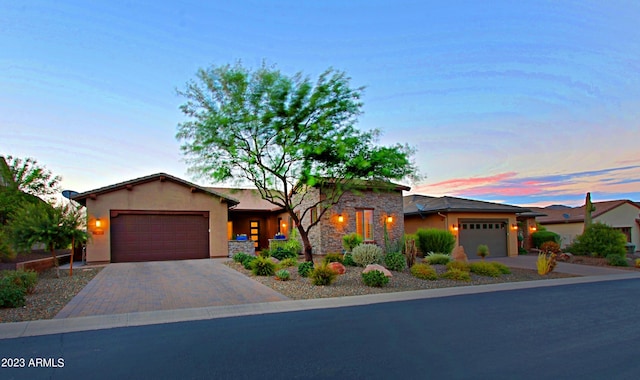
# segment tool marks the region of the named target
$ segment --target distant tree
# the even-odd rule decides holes
[[[59,183],[61,180],[61,176],[54,176],[49,170],[44,167],[39,165],[35,159],[31,158],[22,159],[10,156],[4,157],[0,156],[0,183],[6,187],[15,189],[21,192],[35,196],[44,197],[55,194],[59,191]]]
[[[263,199],[283,208],[291,217],[297,227],[303,243],[306,261],[312,261],[312,249],[307,234],[334,203],[360,179],[385,181],[417,176],[417,169],[411,159],[413,151],[408,145],[380,146],[376,144],[379,134],[377,130],[363,132],[354,126],[361,111],[362,88],[351,88],[346,73],[330,69],[324,72],[314,84],[300,73],[288,77],[276,69],[263,65],[255,71],[236,64],[201,69],[179,94],[188,100],[180,108],[189,120],[178,125],[177,138],[182,141],[182,151],[188,156],[193,172],[220,182],[244,177],[256,187]],[[325,199],[310,204],[298,215],[294,211],[304,199],[308,186],[318,186],[332,189]],[[304,227],[300,221],[313,209],[320,209],[316,221]]]
[[[49,196],[57,193],[59,189],[60,176],[55,176],[48,170],[44,167],[39,165],[35,159],[31,158],[22,159],[14,157],[10,156],[0,156],[0,225],[8,224],[9,219],[9,215],[24,202],[38,203],[39,199],[45,199]]]

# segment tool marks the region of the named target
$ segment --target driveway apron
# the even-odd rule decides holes
[[[258,303],[288,300],[285,296],[237,272],[223,264],[223,260],[211,259],[177,261],[109,264],[75,297],[56,315],[55,319],[75,317],[190,308]]]

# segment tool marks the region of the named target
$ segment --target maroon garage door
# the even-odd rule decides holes
[[[209,258],[209,212],[159,212],[111,211],[111,262],[120,262],[161,261]]]

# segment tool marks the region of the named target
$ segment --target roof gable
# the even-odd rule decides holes
[[[100,195],[122,190],[131,190],[135,186],[151,182],[158,181],[162,182],[167,181],[172,182],[190,189],[193,192],[201,192],[219,197],[230,205],[235,205],[240,202],[236,199],[208,189],[176,177],[163,173],[158,173],[130,180],[96,189],[80,193],[71,198],[86,207],[86,200],[89,198],[95,199]]]

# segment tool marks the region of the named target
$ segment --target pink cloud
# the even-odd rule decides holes
[[[425,185],[424,188],[433,187],[446,187],[455,188],[464,187],[466,188],[474,186],[482,185],[486,185],[494,183],[499,183],[505,180],[515,177],[518,174],[514,172],[506,172],[508,173],[503,173],[492,176],[484,177],[478,177],[455,179],[444,181],[437,183],[429,185]]]

